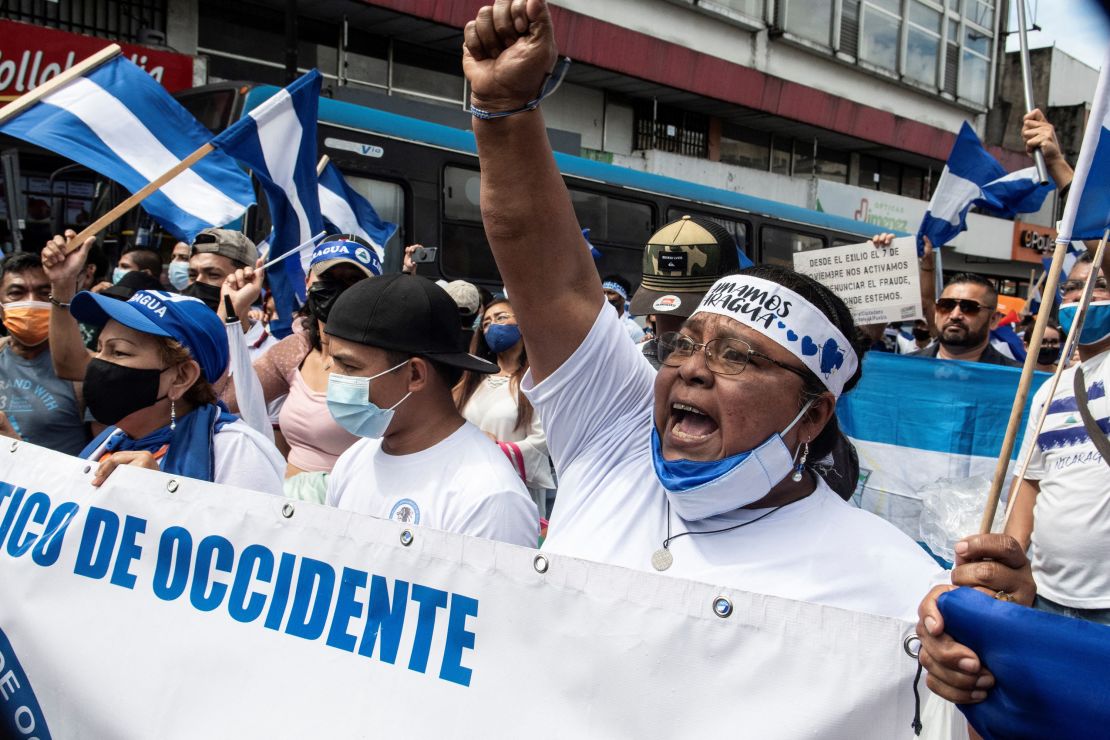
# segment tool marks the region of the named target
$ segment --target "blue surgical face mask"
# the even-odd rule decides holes
[[[169,264],[168,269],[168,279],[171,285],[176,289],[180,291],[189,285],[189,271],[188,262],[182,261],[174,261]]]
[[[782,438],[802,417],[814,402],[809,401],[782,433],[775,433],[755,449],[741,452],[723,459],[713,461],[665,460],[662,455],[660,435],[653,425],[652,432],[652,458],[657,477],[664,488],[671,507],[682,518],[688,521],[701,520],[746,506],[763,498],[790,473],[794,466],[794,458]]]
[[[383,372],[370,377],[348,376],[333,373],[329,375],[327,394],[328,409],[336,422],[350,433],[360,437],[376,439],[384,435],[394,415],[394,409],[411,395],[410,391],[389,409],[382,409],[370,401],[370,381],[389,373],[407,364],[408,359],[401,363]]]
[[[485,340],[490,349],[495,353],[500,353],[509,349],[515,345],[520,341],[521,337],[519,326],[512,324],[491,324],[485,331]]]
[[[1079,345],[1087,346],[1097,344],[1110,337],[1110,299],[1101,301],[1093,301],[1089,304],[1078,341]],[[1060,305],[1059,314],[1059,322],[1064,331],[1070,334],[1075,320],[1079,304],[1075,303]]]
[[[123,277],[130,271],[117,266],[113,271],[112,276],[112,284],[118,284]]]

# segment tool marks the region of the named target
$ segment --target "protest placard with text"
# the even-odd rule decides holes
[[[794,266],[797,271],[810,276],[828,287],[846,303],[857,325],[896,322],[922,318],[922,310],[917,255],[913,236],[894,239],[889,247],[877,247],[869,242],[825,249],[794,253]]]

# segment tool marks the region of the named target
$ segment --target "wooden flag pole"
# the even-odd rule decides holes
[[[980,533],[990,533],[1013,448],[1023,415],[1044,331],[1052,309],[1063,259],[1067,251],[1068,242],[1058,240],[1055,245],[1054,253],[1045,282],[1041,306],[1027,350],[1027,354],[1002,446],[996,466],[980,526]]]
[[[206,143],[182,160],[176,165],[133,194],[80,232],[66,246],[66,252],[70,253],[78,248],[89,237],[94,236],[175,177],[205,157],[215,149],[211,143]]]
[[[1023,480],[1030,464],[1035,442],[1047,417],[1049,408],[1056,392],[1060,378],[1067,365],[1067,361],[1075,350],[1087,309],[1093,297],[1094,287],[1100,272],[1099,268],[1110,232],[1108,228],[1098,244],[1094,253],[1093,262],[1084,287],[1084,291],[1072,328],[1064,345],[1058,365],[1050,384],[1046,402],[1042,408],[1033,435],[1033,441],[1029,443],[1026,454],[1015,476],[1017,482]],[[1009,519],[1020,491],[1020,485],[1014,488],[1005,512],[1004,525]]]
[[[4,106],[0,108],[0,123],[15,116],[36,103],[42,98],[68,83],[74,79],[83,75],[120,54],[122,50],[119,45],[112,44],[99,51],[70,68]]]
[[[321,156],[317,166],[317,173],[318,177],[320,176],[326,167],[330,160],[329,156],[325,154]]]

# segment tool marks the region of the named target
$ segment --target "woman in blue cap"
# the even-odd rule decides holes
[[[101,327],[97,351],[87,366],[84,389],[87,406],[96,420],[108,427],[81,452],[82,457],[100,462],[92,483],[99,486],[118,465],[136,465],[182,476],[280,494],[285,462],[272,443],[217,403],[211,384],[227,370],[229,354],[226,332],[215,313],[197,299],[161,291],[138,290],[127,302],[85,291],[76,295],[68,308],[77,321]]]

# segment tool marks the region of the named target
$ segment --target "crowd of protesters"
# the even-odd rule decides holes
[[[636,291],[625,275],[599,277],[551,153],[540,111],[526,109],[557,54],[543,4],[501,3],[466,26],[464,64],[475,108],[522,113],[473,123],[481,162],[485,230],[505,287],[497,294],[462,281],[438,284],[419,275],[408,248],[403,273],[384,275],[378,248],[350,235],[328,235],[311,251],[304,304],[288,337],[274,338],[258,247],[241,232],[214,228],[173,247],[168,264],[147,248],[124,251],[111,271],[95,239],[67,248],[72,232],[57,236],[40,251],[7,256],[0,267],[0,303],[6,335],[0,347],[0,433],[97,463],[94,484],[101,485],[118,465],[135,465],[424,526],[535,547],[550,516],[545,546],[549,551],[881,615],[922,621],[923,659],[937,695],[962,702],[983,700],[994,679],[973,654],[944,634],[934,602],[947,583],[977,586],[1037,607],[1110,624],[1110,586],[1102,535],[1109,533],[1107,472],[1098,447],[1068,415],[1076,406],[1073,376],[1086,377],[1095,415],[1105,421],[1110,292],[1101,276],[1073,366],[1051,400],[1039,393],[1033,407],[1061,407],[1037,436],[1031,428],[1024,443],[1039,447],[1022,481],[1007,534],[972,538],[950,574],[891,524],[848,503],[860,473],[853,449],[836,424],[836,401],[860,381],[866,351],[894,351],[939,360],[1021,365],[990,339],[1000,320],[996,286],[974,273],[953,275],[935,300],[931,245],[921,262],[925,318],[899,327],[857,327],[844,303],[824,285],[789,269],[765,265],[741,270],[735,241],[719,224],[689,215],[665,225],[648,241]],[[236,322],[254,367],[269,429],[254,428],[237,415],[249,397],[229,371],[228,321]],[[1026,118],[1026,141],[1042,149],[1060,188],[1071,178],[1048,124],[1038,112]],[[1036,368],[1051,372],[1060,363],[1072,312],[1046,330]],[[1093,264],[1082,259],[1063,286],[1064,304],[1076,303]],[[797,336],[819,340],[816,356],[797,347]]]

